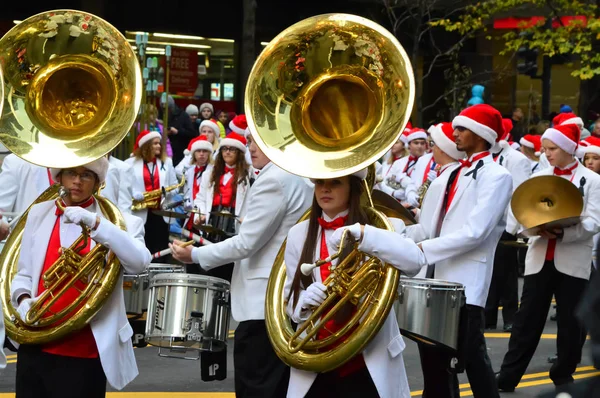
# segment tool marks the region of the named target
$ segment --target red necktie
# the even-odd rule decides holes
[[[574,169],[577,168],[578,164],[576,163],[575,165],[569,168],[565,169],[561,169],[557,167],[554,168],[554,175],[558,176],[571,175]]]
[[[235,172],[235,168],[232,168],[225,166],[225,170],[224,172],[225,174],[229,173],[234,174]]]
[[[547,261],[551,261],[554,259],[556,244],[556,239],[552,239],[548,241],[548,244],[545,259]],[[554,168],[554,175],[559,176],[565,176],[573,174],[573,170],[577,168],[578,164],[579,163],[575,163],[572,167],[565,169],[561,169],[557,167]]]
[[[93,196],[81,204],[78,205],[79,207],[86,208],[90,206],[94,203],[94,198]],[[63,211],[56,205],[55,215],[59,216],[63,214]],[[58,199],[60,200],[63,207],[67,207],[62,200],[63,199]]]
[[[342,216],[344,217],[339,217],[331,221],[327,221],[322,218],[318,218],[318,222],[322,229],[321,234],[320,254],[320,258],[324,259],[330,256],[329,255],[325,234],[325,230],[337,229],[344,226],[347,220],[348,216]],[[329,266],[332,264],[328,263],[320,267],[320,270],[322,281],[325,281],[330,274]]]
[[[199,191],[200,186],[199,188],[198,178],[205,169],[206,166],[195,166],[194,175],[193,187],[192,194],[192,199],[193,201],[196,197]]]
[[[448,197],[446,208],[446,213],[449,209],[450,205],[452,202],[455,194],[457,190],[458,182],[460,175],[460,168],[464,167],[469,168],[473,165],[473,163],[489,155],[489,152],[486,151],[476,156],[471,159],[463,160],[459,160],[460,166],[458,173],[452,183],[451,188],[449,192]]]

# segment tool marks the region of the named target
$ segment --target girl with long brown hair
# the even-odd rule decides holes
[[[171,158],[167,157],[161,142],[161,133],[154,131],[142,131],[137,138],[134,148],[134,156],[126,160],[127,164],[132,167],[133,178],[131,183],[132,185],[133,199],[141,200],[145,197],[143,193],[170,186],[178,183]],[[169,221],[153,213],[151,208],[132,212],[145,222],[145,243],[151,253],[155,253],[166,248],[169,242]]]
[[[200,213],[195,215],[194,224],[199,226],[207,223],[227,234],[209,234],[208,239],[212,241],[220,241],[232,236],[235,232],[235,219],[240,213],[247,191],[250,186],[249,182],[251,169],[244,157],[246,150],[246,138],[236,133],[231,133],[228,137],[221,140],[211,173],[203,173],[199,192],[194,202]],[[214,276],[229,280],[231,279],[232,265],[220,267],[214,270]],[[225,212],[231,213],[231,217],[219,215]]]
[[[300,324],[308,319],[313,310],[324,302],[328,294],[327,288],[323,283],[329,275],[329,265],[336,265],[338,260],[314,269],[309,277],[301,273],[301,265],[326,258],[336,252],[343,229],[348,229],[352,238],[360,242],[359,250],[374,256],[385,250],[392,234],[392,244],[406,246],[402,258],[394,259],[394,266],[411,275],[415,275],[425,263],[424,256],[415,243],[409,239],[398,239],[398,234],[368,226],[368,219],[360,205],[360,199],[363,189],[363,181],[366,177],[366,169],[352,175],[330,179],[315,179],[314,197],[310,218],[292,227],[288,235],[285,253],[285,262],[287,269],[287,278],[285,286],[285,295],[288,300],[287,312],[293,322]],[[392,310],[381,330],[362,352],[335,370],[325,373],[316,373],[291,369],[288,391],[288,397],[321,397],[332,391],[337,391],[336,396],[409,397],[410,392],[401,353],[405,346],[399,330],[395,315]],[[354,306],[350,305],[336,314],[317,335],[317,339],[324,339],[336,331],[342,329],[355,310]],[[397,233],[402,233],[405,228],[402,220],[390,219]]]

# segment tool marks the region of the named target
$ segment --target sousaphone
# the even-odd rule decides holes
[[[118,30],[102,19],[85,12],[70,10],[55,10],[32,16],[16,26],[0,39],[0,70],[3,76],[0,104],[0,141],[13,153],[26,161],[45,167],[60,168],[76,167],[94,161],[112,150],[125,136],[135,121],[141,101],[141,71],[132,48]],[[121,271],[118,259],[105,247],[98,245],[87,256],[80,256],[76,244],[64,251],[60,259],[41,277],[47,288],[47,297],[58,297],[64,289],[79,280],[89,281],[88,286],[74,302],[59,314],[50,313],[49,305],[40,300],[31,309],[24,320],[20,319],[11,303],[10,286],[16,272],[20,251],[31,251],[33,247],[21,247],[23,232],[29,208],[16,225],[6,243],[0,258],[0,297],[2,301],[7,335],[18,343],[41,344],[55,340],[85,326],[100,309],[117,284]],[[125,223],[118,208],[105,198],[95,195],[103,213],[111,222],[124,229]],[[41,195],[34,203],[57,199],[60,186],[54,185]],[[90,232],[85,230],[76,243],[81,241]]]
[[[253,139],[269,159],[288,172],[312,179],[331,178],[347,175],[370,166],[385,154],[397,140],[409,119],[415,93],[413,72],[408,56],[392,34],[372,21],[356,16],[344,14],[327,14],[306,19],[284,30],[266,46],[256,62],[249,77],[245,98],[245,109]],[[287,364],[295,368],[319,372],[335,369],[362,351],[383,325],[395,299],[400,272],[395,268],[356,250],[339,263],[326,283],[330,296],[298,330],[294,330],[286,314],[284,244],[275,260],[267,288],[265,314],[268,333],[275,352]],[[344,302],[356,305],[356,313],[341,331],[323,340],[311,339]],[[370,199],[363,207],[372,225],[393,231],[391,223]],[[319,318],[331,304],[332,308],[324,318]],[[352,328],[350,336],[344,334]],[[300,336],[305,331],[309,337]],[[366,189],[367,195],[373,184]]]

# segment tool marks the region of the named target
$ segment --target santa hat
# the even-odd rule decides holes
[[[230,129],[235,132],[241,135],[245,135],[245,131],[248,126],[247,123],[246,116],[242,114],[235,116],[229,124]]]
[[[462,127],[467,129],[479,136],[492,145],[494,145],[498,139],[498,138],[503,136],[504,130],[501,113],[491,106],[486,104],[478,104],[465,109],[457,116],[452,120],[452,128]]]
[[[525,147],[533,149],[535,153],[535,156],[540,156],[541,154],[541,141],[542,137],[538,135],[535,135],[527,134],[520,139],[520,144]]]
[[[202,127],[207,126],[211,128],[215,133],[216,137],[220,136],[220,129],[218,125],[216,120],[212,119],[209,120],[203,120],[200,125],[199,129],[201,132],[202,128]]]
[[[213,146],[208,140],[206,136],[202,135],[191,140],[186,150],[184,150],[184,155],[194,154],[193,153],[198,150],[204,150],[208,151],[212,153],[213,151]]]
[[[189,104],[186,108],[185,110],[187,114],[191,116],[194,115],[198,115],[199,111],[197,106],[193,104]]]
[[[404,133],[405,135],[405,143],[407,144],[411,142],[412,140],[421,139],[427,139],[427,135],[426,131],[421,128],[414,128],[409,131]]]
[[[579,117],[578,117],[573,113],[560,113],[554,118],[552,122],[554,127],[559,126],[557,125],[576,124],[581,130],[584,126],[583,120]]]
[[[519,150],[520,148],[520,144],[516,142],[512,141],[508,141],[508,143],[511,148],[515,150]]]
[[[445,153],[454,159],[462,159],[465,157],[465,153],[457,149],[453,134],[454,130],[451,123],[447,122],[444,122],[430,127],[428,131],[431,135],[431,137],[435,144],[437,146]]]
[[[109,166],[109,160],[104,156],[89,163],[85,164],[81,166],[95,173],[98,177],[100,183],[103,183],[105,181],[107,173]],[[67,168],[60,169],[62,168],[51,168],[50,172],[54,181],[56,181],[58,176],[62,170]]]
[[[503,141],[501,140],[509,141],[510,139],[510,132],[511,132],[513,128],[513,124],[512,120],[507,118],[503,118],[502,120],[502,124],[504,129],[504,132],[497,141]]]
[[[214,115],[214,108],[212,104],[210,103],[202,103],[199,108],[200,112],[201,111],[206,108],[209,108]]]
[[[591,136],[580,142],[580,145],[577,151],[577,157],[584,158],[586,153],[591,153],[595,154],[600,155],[600,138],[593,136]]]
[[[140,148],[145,144],[151,141],[156,138],[161,138],[161,136],[160,132],[156,131],[152,131],[144,130],[138,136],[134,145],[134,150],[136,150]]]
[[[580,138],[580,128],[575,124],[560,124],[546,130],[542,136],[542,140],[547,139],[551,141],[566,152],[573,155],[575,154]]]
[[[245,137],[241,135],[234,132],[231,132],[227,137],[220,140],[219,148],[226,146],[234,147],[238,149],[243,153],[247,152],[246,151],[246,146],[247,142]]]

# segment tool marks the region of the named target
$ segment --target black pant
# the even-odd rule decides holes
[[[484,334],[484,308],[467,304],[466,309],[468,338],[466,339],[465,356],[465,368],[474,398],[490,398],[499,397],[494,374],[488,354]],[[450,360],[453,356],[438,348],[419,343],[419,348],[424,379],[424,388],[423,397],[432,398],[458,398],[460,395],[457,376],[450,368]]]
[[[491,328],[495,328],[497,324],[499,302],[502,302],[503,309],[502,312],[504,325],[513,324],[515,314],[518,308],[518,250],[516,247],[504,245],[501,241],[516,241],[517,238],[505,232],[496,249],[494,260],[493,273],[485,309],[485,315],[486,327]]]
[[[234,357],[235,387],[236,397],[251,398],[263,398],[282,397],[286,396],[289,379],[289,369],[276,355],[269,340],[264,319],[240,322],[235,332],[234,345]]]
[[[511,336],[509,342],[509,347],[502,364],[498,384],[502,387],[513,387],[518,384],[526,370],[529,363],[535,352],[546,322],[553,294],[556,299],[557,307],[557,324],[558,328],[557,343],[557,360],[550,369],[550,377],[556,386],[574,381],[572,375],[581,356],[584,339],[582,339],[583,328],[575,316],[575,311],[588,281],[563,274],[556,269],[553,261],[546,261],[541,271],[537,274],[525,276],[520,308],[516,315]]]
[[[145,234],[144,236],[145,244],[151,254],[167,249],[169,242],[169,225],[164,221],[163,217],[155,214],[149,209],[147,213],[147,217],[145,225]],[[166,257],[153,260],[153,262],[160,262],[158,263],[168,262]]]
[[[106,394],[106,378],[99,358],[92,359],[61,356],[42,352],[40,346],[20,345],[18,352],[16,383],[16,398],[103,398]]]
[[[344,377],[340,377],[337,371],[318,374],[310,389],[304,398],[333,398],[337,397],[342,398],[354,397],[361,398],[376,398],[380,396],[366,366],[361,369]]]

